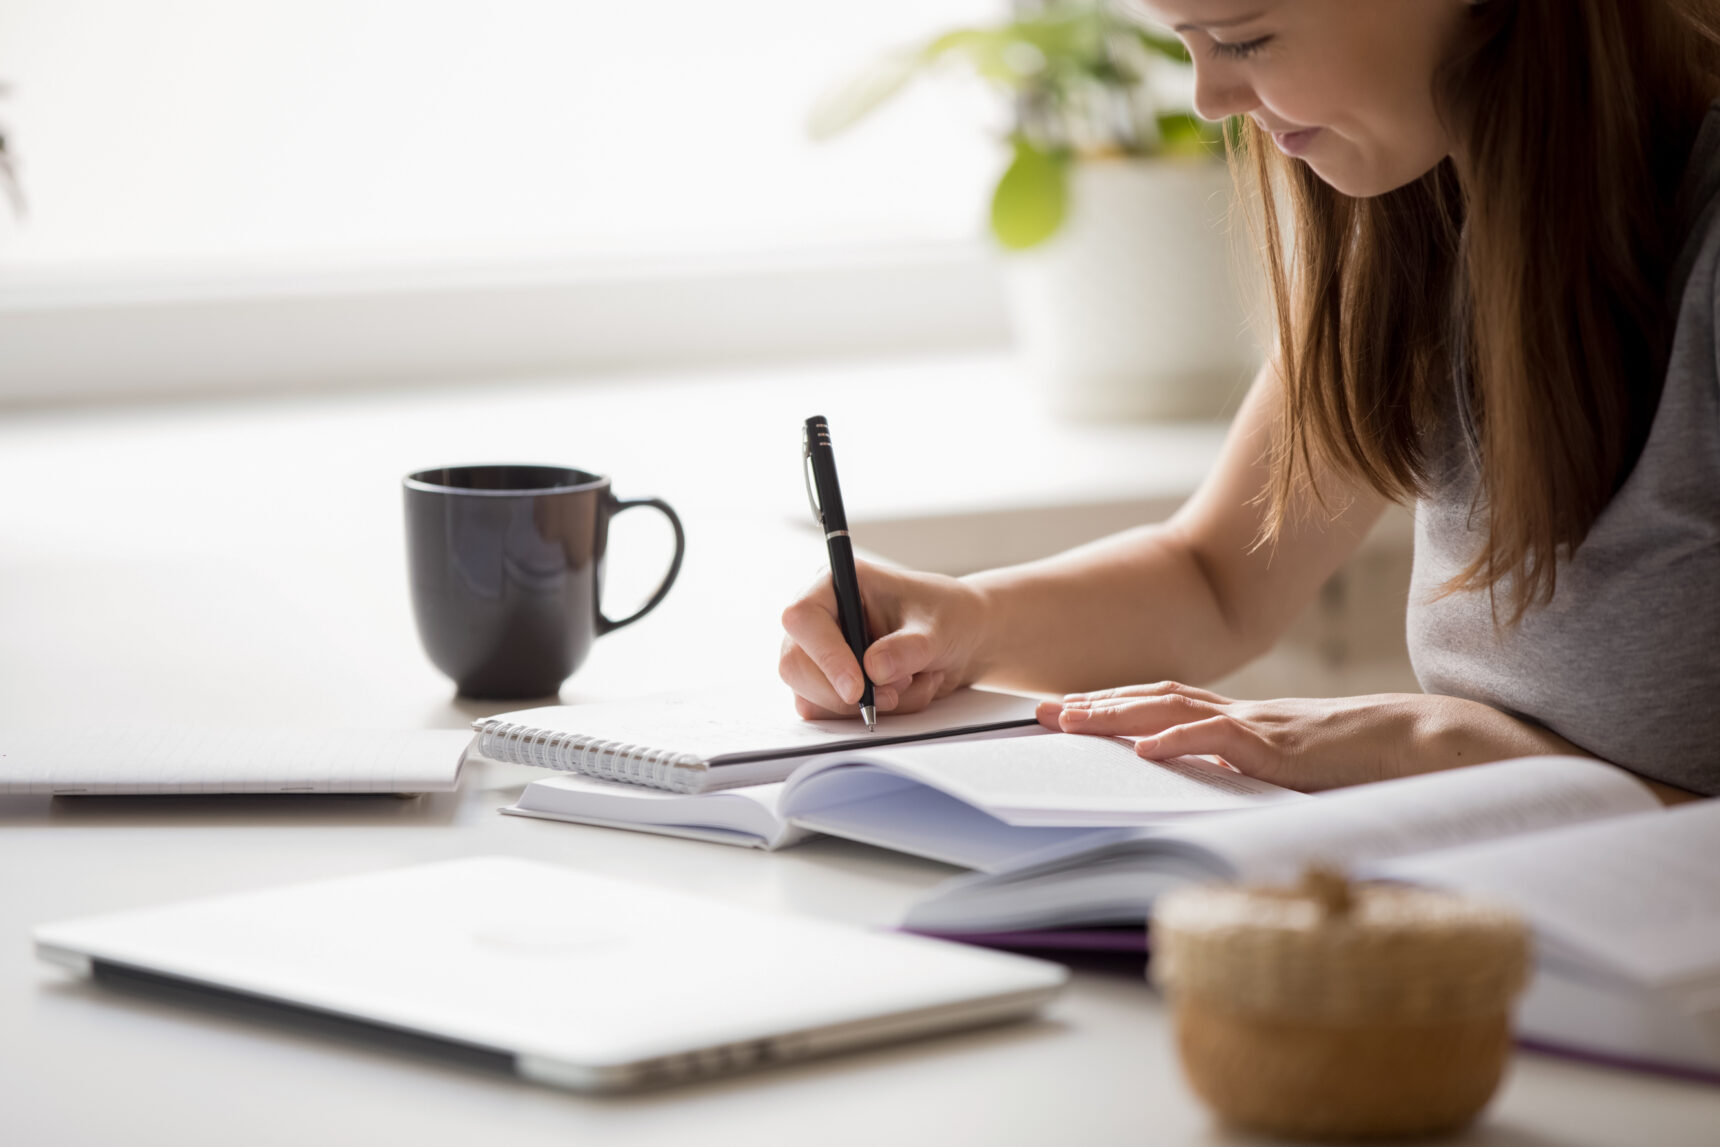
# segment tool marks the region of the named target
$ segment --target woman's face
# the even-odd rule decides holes
[[[1358,197],[1378,195],[1412,182],[1448,156],[1450,147],[1433,105],[1432,84],[1435,69],[1444,59],[1468,0],[1139,0],[1148,11],[1176,30],[1192,52],[1196,74],[1196,111],[1208,120],[1246,114],[1269,133],[1283,152],[1305,162],[1320,178],[1343,193]]]

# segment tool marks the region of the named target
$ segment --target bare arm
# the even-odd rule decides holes
[[[1277,375],[1263,369],[1233,425],[1217,466],[1186,506],[1167,523],[1132,530],[1042,561],[956,579],[862,565],[861,588],[873,639],[865,669],[878,686],[879,710],[916,710],[960,685],[978,681],[1029,691],[1071,692],[1129,682],[1168,679],[1199,681],[1220,675],[1270,647],[1327,578],[1354,550],[1384,507],[1382,499],[1325,477],[1323,488],[1335,516],[1310,501],[1273,548],[1252,549],[1265,513],[1258,499],[1267,479],[1266,447],[1278,404]],[[836,625],[834,601],[826,578],[785,609],[781,676],[794,688],[803,716],[851,714],[860,690],[859,670]]]
[[[1267,483],[1267,444],[1279,400],[1277,375],[1264,368],[1235,420],[1217,466],[1190,501],[1167,523],[1140,528],[1034,563],[964,578],[986,601],[986,620],[974,660],[974,679],[1022,690],[1060,692],[1091,690],[1124,682],[1164,680],[1199,682],[1222,676],[1272,646],[1326,580],[1355,549],[1386,505],[1378,495],[1323,477],[1328,510],[1316,505],[1311,493],[1275,546],[1254,548],[1266,510],[1258,497]]]

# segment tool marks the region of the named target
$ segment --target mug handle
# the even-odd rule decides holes
[[[604,614],[600,604],[597,610],[597,636],[603,635],[637,621],[663,601],[678,576],[684,556],[684,531],[679,517],[669,504],[658,498],[613,499],[610,511],[611,518],[632,507],[647,506],[659,510],[669,521],[675,534],[675,552],[664,579],[646,602],[633,614],[618,620],[611,620]]]

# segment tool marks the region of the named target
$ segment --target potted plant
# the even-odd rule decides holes
[[[1201,120],[1164,93],[1189,86],[1190,60],[1180,41],[1133,20],[1105,0],[1053,0],[1038,4],[1017,3],[1014,18],[994,25],[950,30],[919,46],[889,55],[815,107],[810,126],[814,138],[827,138],[851,127],[926,72],[962,64],[1009,96],[1013,113],[1007,139],[1009,158],[991,198],[990,229],[1006,253],[1005,278],[1018,344],[1031,369],[1051,383],[1055,409],[1077,417],[1210,417],[1222,411],[1258,365],[1259,351],[1248,330],[1247,305],[1255,293],[1231,256],[1227,225],[1232,187],[1223,161],[1222,126]]]

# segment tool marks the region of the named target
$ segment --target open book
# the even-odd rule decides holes
[[[1518,1011],[1519,1030],[1536,1046],[1627,1065],[1679,1069],[1720,1083],[1720,801],[1711,800],[1400,859],[1377,866],[1377,875],[1488,896],[1515,904],[1535,926],[1538,972]]]
[[[1664,810],[1646,788],[1619,768],[1583,758],[1541,757],[1469,767],[1342,790],[1311,799],[1162,827],[1148,835],[1076,844],[944,884],[910,910],[904,926],[918,932],[1034,947],[1034,929],[1052,946],[1101,935],[1071,930],[1144,923],[1158,895],[1187,883],[1220,879],[1288,884],[1313,860],[1335,865],[1362,877],[1402,880],[1491,896],[1517,906],[1536,928],[1538,972],[1519,1012],[1519,1030],[1533,1043],[1615,1061],[1720,1079],[1720,801]]]
[[[821,754],[946,738],[965,738],[999,730],[1034,726],[1036,703],[1032,698],[962,688],[918,714],[885,715],[873,733],[854,720],[808,721],[796,717],[786,690],[740,689],[674,694],[618,701],[542,707],[505,713],[476,721],[471,756],[515,764],[550,768],[673,792],[690,793],[781,781],[801,763]]]
[[[1030,856],[1130,835],[1140,827],[1193,815],[1310,799],[1195,757],[1153,763],[1137,757],[1130,742],[1107,738],[1053,733],[1036,726],[986,733],[975,738],[822,755],[802,763],[784,782],[686,796],[570,775],[531,782],[507,813],[635,829],[762,848],[780,848],[816,831],[984,871],[993,870]]]
[[[909,928],[939,933],[989,933],[1144,923],[1158,895],[1189,883],[1219,880],[1291,884],[1311,861],[1348,870],[1433,850],[1660,808],[1652,793],[1622,769],[1584,758],[1539,757],[1431,773],[1333,791],[1316,797],[1163,828],[1117,840],[1075,845],[982,875],[950,880],[912,907],[905,923]]]

